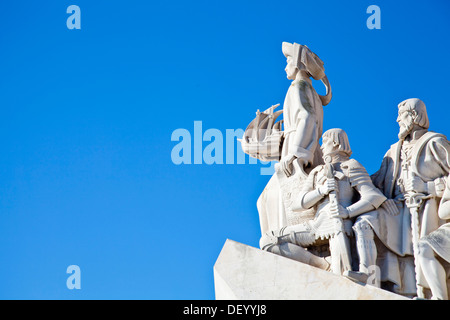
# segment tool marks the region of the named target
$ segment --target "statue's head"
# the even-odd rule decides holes
[[[325,74],[323,61],[305,45],[294,43],[282,42],[282,51],[287,60],[287,65],[285,69],[288,79],[295,80],[299,72],[308,77],[311,77],[316,80],[321,80],[325,86],[327,91],[326,95],[324,96],[319,95],[323,106],[327,105],[330,101],[332,96],[330,84]]]
[[[325,77],[324,68],[324,64],[322,60],[305,45],[302,45],[295,43],[282,42],[282,51],[284,55],[287,59],[287,64],[286,71],[288,79],[294,80],[296,75],[299,70],[305,70],[312,77],[316,80],[322,79]]]
[[[295,61],[293,60],[295,60],[292,56],[288,55],[287,54],[286,59],[287,64],[285,70],[288,79],[291,80],[295,80],[296,76],[299,71],[299,69]]]
[[[321,148],[323,155],[324,159],[327,157],[333,157],[334,155],[341,154],[345,156],[350,157],[352,153],[347,134],[344,130],[337,128],[331,129],[325,132],[322,136],[322,143]]]
[[[415,98],[411,98],[403,101],[398,105],[398,114],[397,121],[399,125],[399,133],[398,135],[399,139],[404,139],[412,132],[419,129],[429,129],[429,120],[427,114],[426,107],[423,101],[419,99]]]

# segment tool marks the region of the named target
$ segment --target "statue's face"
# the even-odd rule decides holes
[[[403,139],[408,136],[411,132],[414,126],[414,120],[412,115],[410,111],[399,109],[397,120],[397,121],[399,125],[399,133],[398,135],[399,139]]]
[[[287,56],[287,65],[285,69],[287,76],[288,79],[291,80],[295,80],[296,75],[298,71],[297,66],[294,64],[293,59],[291,56]]]
[[[332,139],[331,139],[327,137],[322,137],[322,144],[320,148],[321,148],[324,157],[325,157],[329,155],[332,155],[338,152],[339,150],[339,146],[335,145],[335,144]]]

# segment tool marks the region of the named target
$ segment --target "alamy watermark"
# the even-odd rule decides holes
[[[262,161],[249,156],[244,153],[238,140],[244,136],[244,129],[226,129],[224,132],[218,129],[212,128],[203,131],[203,125],[202,121],[194,121],[192,130],[181,128],[175,129],[171,135],[171,140],[178,143],[172,148],[171,155],[171,159],[174,164],[179,165],[204,164],[211,165],[221,165],[225,164],[229,165],[240,164],[259,164],[265,166],[260,169],[260,175],[274,175],[274,161]]]
[[[71,275],[67,278],[66,283],[67,288],[71,290],[76,289],[81,289],[81,270],[79,266],[77,265],[71,265],[67,267],[66,273]]]
[[[370,285],[377,287],[380,287],[381,270],[379,266],[375,265],[370,265],[367,270],[369,275],[367,280],[367,284]]]
[[[81,10],[79,6],[75,5],[69,5],[71,6],[67,7],[66,13],[71,14],[67,19],[66,21],[66,25],[69,30],[76,29],[81,29]]]
[[[367,19],[366,24],[367,28],[372,30],[373,29],[381,29],[381,10],[379,6],[375,5],[371,5],[367,8],[366,12],[367,14],[371,14]]]

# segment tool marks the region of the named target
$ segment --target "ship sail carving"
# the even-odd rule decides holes
[[[263,112],[257,111],[255,119],[253,119],[247,127],[245,131],[242,139],[238,139],[241,143],[243,151],[251,156],[251,157],[259,159],[263,161],[278,161],[281,156],[281,150],[283,139],[283,135],[282,126],[283,120],[276,122],[277,118],[283,113],[283,110],[273,111],[281,104],[277,104],[270,107]]]

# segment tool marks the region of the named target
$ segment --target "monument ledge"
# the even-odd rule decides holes
[[[214,266],[215,295],[217,300],[408,300],[407,298],[369,285],[361,285],[341,276],[268,252],[231,240],[227,239],[223,248]]]

